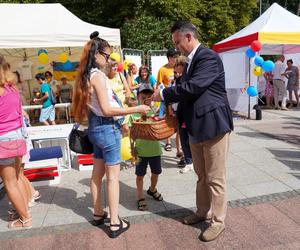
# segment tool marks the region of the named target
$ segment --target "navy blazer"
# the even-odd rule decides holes
[[[200,45],[197,50],[193,58],[187,73],[186,72],[186,68],[181,80],[181,84],[173,87],[165,88],[163,91],[163,95],[164,99],[167,104],[179,102],[180,104],[180,110],[183,114],[183,118],[185,122],[189,134],[197,143],[211,139],[219,135],[229,132],[233,129],[233,124],[231,111],[227,97],[225,85],[225,75],[222,61],[221,60],[217,53]]]

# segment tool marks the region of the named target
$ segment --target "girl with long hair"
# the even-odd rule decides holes
[[[135,107],[123,108],[119,99],[108,84],[107,75],[110,55],[112,51],[108,42],[98,37],[99,33],[95,32],[91,34],[90,39],[84,47],[81,57],[73,97],[73,108],[75,120],[80,123],[88,119],[88,136],[94,147],[94,166],[91,181],[91,191],[93,200],[94,212],[94,223],[97,225],[103,224],[108,215],[101,206],[101,193],[102,179],[106,173],[107,180],[108,202],[110,217],[110,226],[109,237],[115,238],[128,229],[130,225],[127,220],[120,219],[118,215],[119,195],[119,179],[121,156],[120,150],[121,138],[121,125],[124,119],[123,116],[133,113],[138,113],[145,114],[151,109],[147,106],[143,105]]]
[[[25,191],[20,186],[19,176],[21,157],[26,153],[26,149],[24,137],[22,131],[23,120],[22,119],[21,99],[16,85],[15,77],[9,68],[9,66],[2,55],[0,55],[0,151],[1,149],[0,158],[0,177],[2,178],[8,197],[16,211],[16,213],[12,212],[18,218],[13,218],[13,220],[9,222],[8,227],[10,229],[27,229],[32,227],[32,220],[29,211]],[[15,143],[14,147],[8,147],[9,143]]]

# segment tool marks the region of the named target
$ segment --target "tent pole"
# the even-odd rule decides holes
[[[260,17],[262,13],[262,0],[258,1],[261,3],[259,3],[260,7]]]
[[[248,81],[249,79],[248,83],[248,87],[250,87],[251,83],[250,84],[251,79],[250,72],[251,68],[250,63],[250,57],[249,59],[249,66],[248,73],[249,77]],[[250,95],[248,95],[248,119],[250,119],[250,103],[251,99],[250,101]]]

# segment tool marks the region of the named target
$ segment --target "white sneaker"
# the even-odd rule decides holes
[[[189,172],[189,171],[193,171],[193,164],[188,164],[183,168],[179,171],[179,172],[183,174]]]

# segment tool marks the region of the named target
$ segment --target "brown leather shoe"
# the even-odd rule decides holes
[[[223,225],[219,225],[217,226],[210,226],[200,235],[200,239],[203,241],[207,242],[211,241],[215,239],[225,230],[225,226]]]
[[[186,225],[190,225],[205,221],[207,219],[198,216],[198,215],[194,213],[190,215],[184,218],[183,217],[182,223]]]

